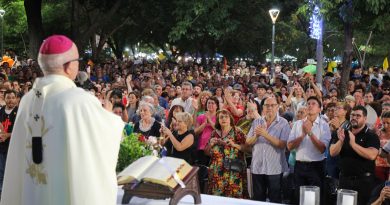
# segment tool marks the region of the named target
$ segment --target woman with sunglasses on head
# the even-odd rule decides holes
[[[245,135],[240,130],[235,127],[233,118],[230,112],[226,110],[217,111],[217,120],[215,126],[215,130],[212,132],[211,137],[204,151],[209,154],[211,158],[210,162],[208,178],[208,193],[213,195],[237,198],[246,198],[248,197],[246,189],[246,168],[244,151],[245,139]]]

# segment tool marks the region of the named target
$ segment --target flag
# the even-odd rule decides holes
[[[387,70],[389,66],[388,60],[386,56],[383,63],[383,70],[386,71],[387,71]]]
[[[330,63],[329,61],[327,72],[333,72],[333,70],[336,66],[337,68],[337,63],[335,61],[331,61]]]

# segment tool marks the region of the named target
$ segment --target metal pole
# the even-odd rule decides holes
[[[271,80],[274,76],[274,69],[275,71],[274,62],[274,57],[275,41],[275,23],[273,23],[272,30],[272,49],[271,64]]]
[[[1,22],[2,26],[1,39],[1,59],[3,55],[3,41],[4,43],[3,38],[3,33],[4,29],[2,28],[4,28],[3,17],[2,15],[1,18],[2,24]]]
[[[322,77],[323,69],[323,35],[321,32],[319,40],[318,38],[317,40],[316,51],[316,58],[317,62],[316,69],[316,79],[317,85],[321,86],[320,89],[322,89],[322,83],[323,75]],[[323,19],[321,16],[321,27],[324,28],[323,25]]]

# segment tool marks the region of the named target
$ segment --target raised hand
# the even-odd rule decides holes
[[[335,128],[336,129],[337,129],[341,126],[341,122],[336,118],[333,119],[328,123]]]
[[[128,75],[126,79],[126,84],[130,84],[132,81],[132,75]]]
[[[341,127],[339,127],[337,131],[337,135],[338,139],[342,142],[344,142],[345,138],[345,133],[343,128]]]
[[[312,122],[308,121],[310,120],[305,120],[302,125],[302,130],[304,134],[306,134],[310,133],[311,130],[313,126]]]
[[[268,133],[266,129],[263,125],[259,125],[255,128],[255,132],[256,136],[264,136],[268,134]]]
[[[356,144],[355,140],[356,138],[354,134],[350,131],[348,131],[350,140],[349,141],[350,145],[355,144]]]

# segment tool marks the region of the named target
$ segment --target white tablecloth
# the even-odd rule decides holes
[[[201,195],[202,205],[271,205],[275,205],[275,203],[263,202],[248,200],[239,199],[223,197],[208,195],[203,194]],[[129,204],[132,205],[168,205],[169,203],[169,199],[165,200],[154,200],[135,197],[133,197],[130,202]],[[194,204],[194,201],[192,196],[187,195],[180,201],[179,205],[187,205]],[[122,198],[124,193],[121,187],[118,188],[117,203],[119,205],[121,205]]]

